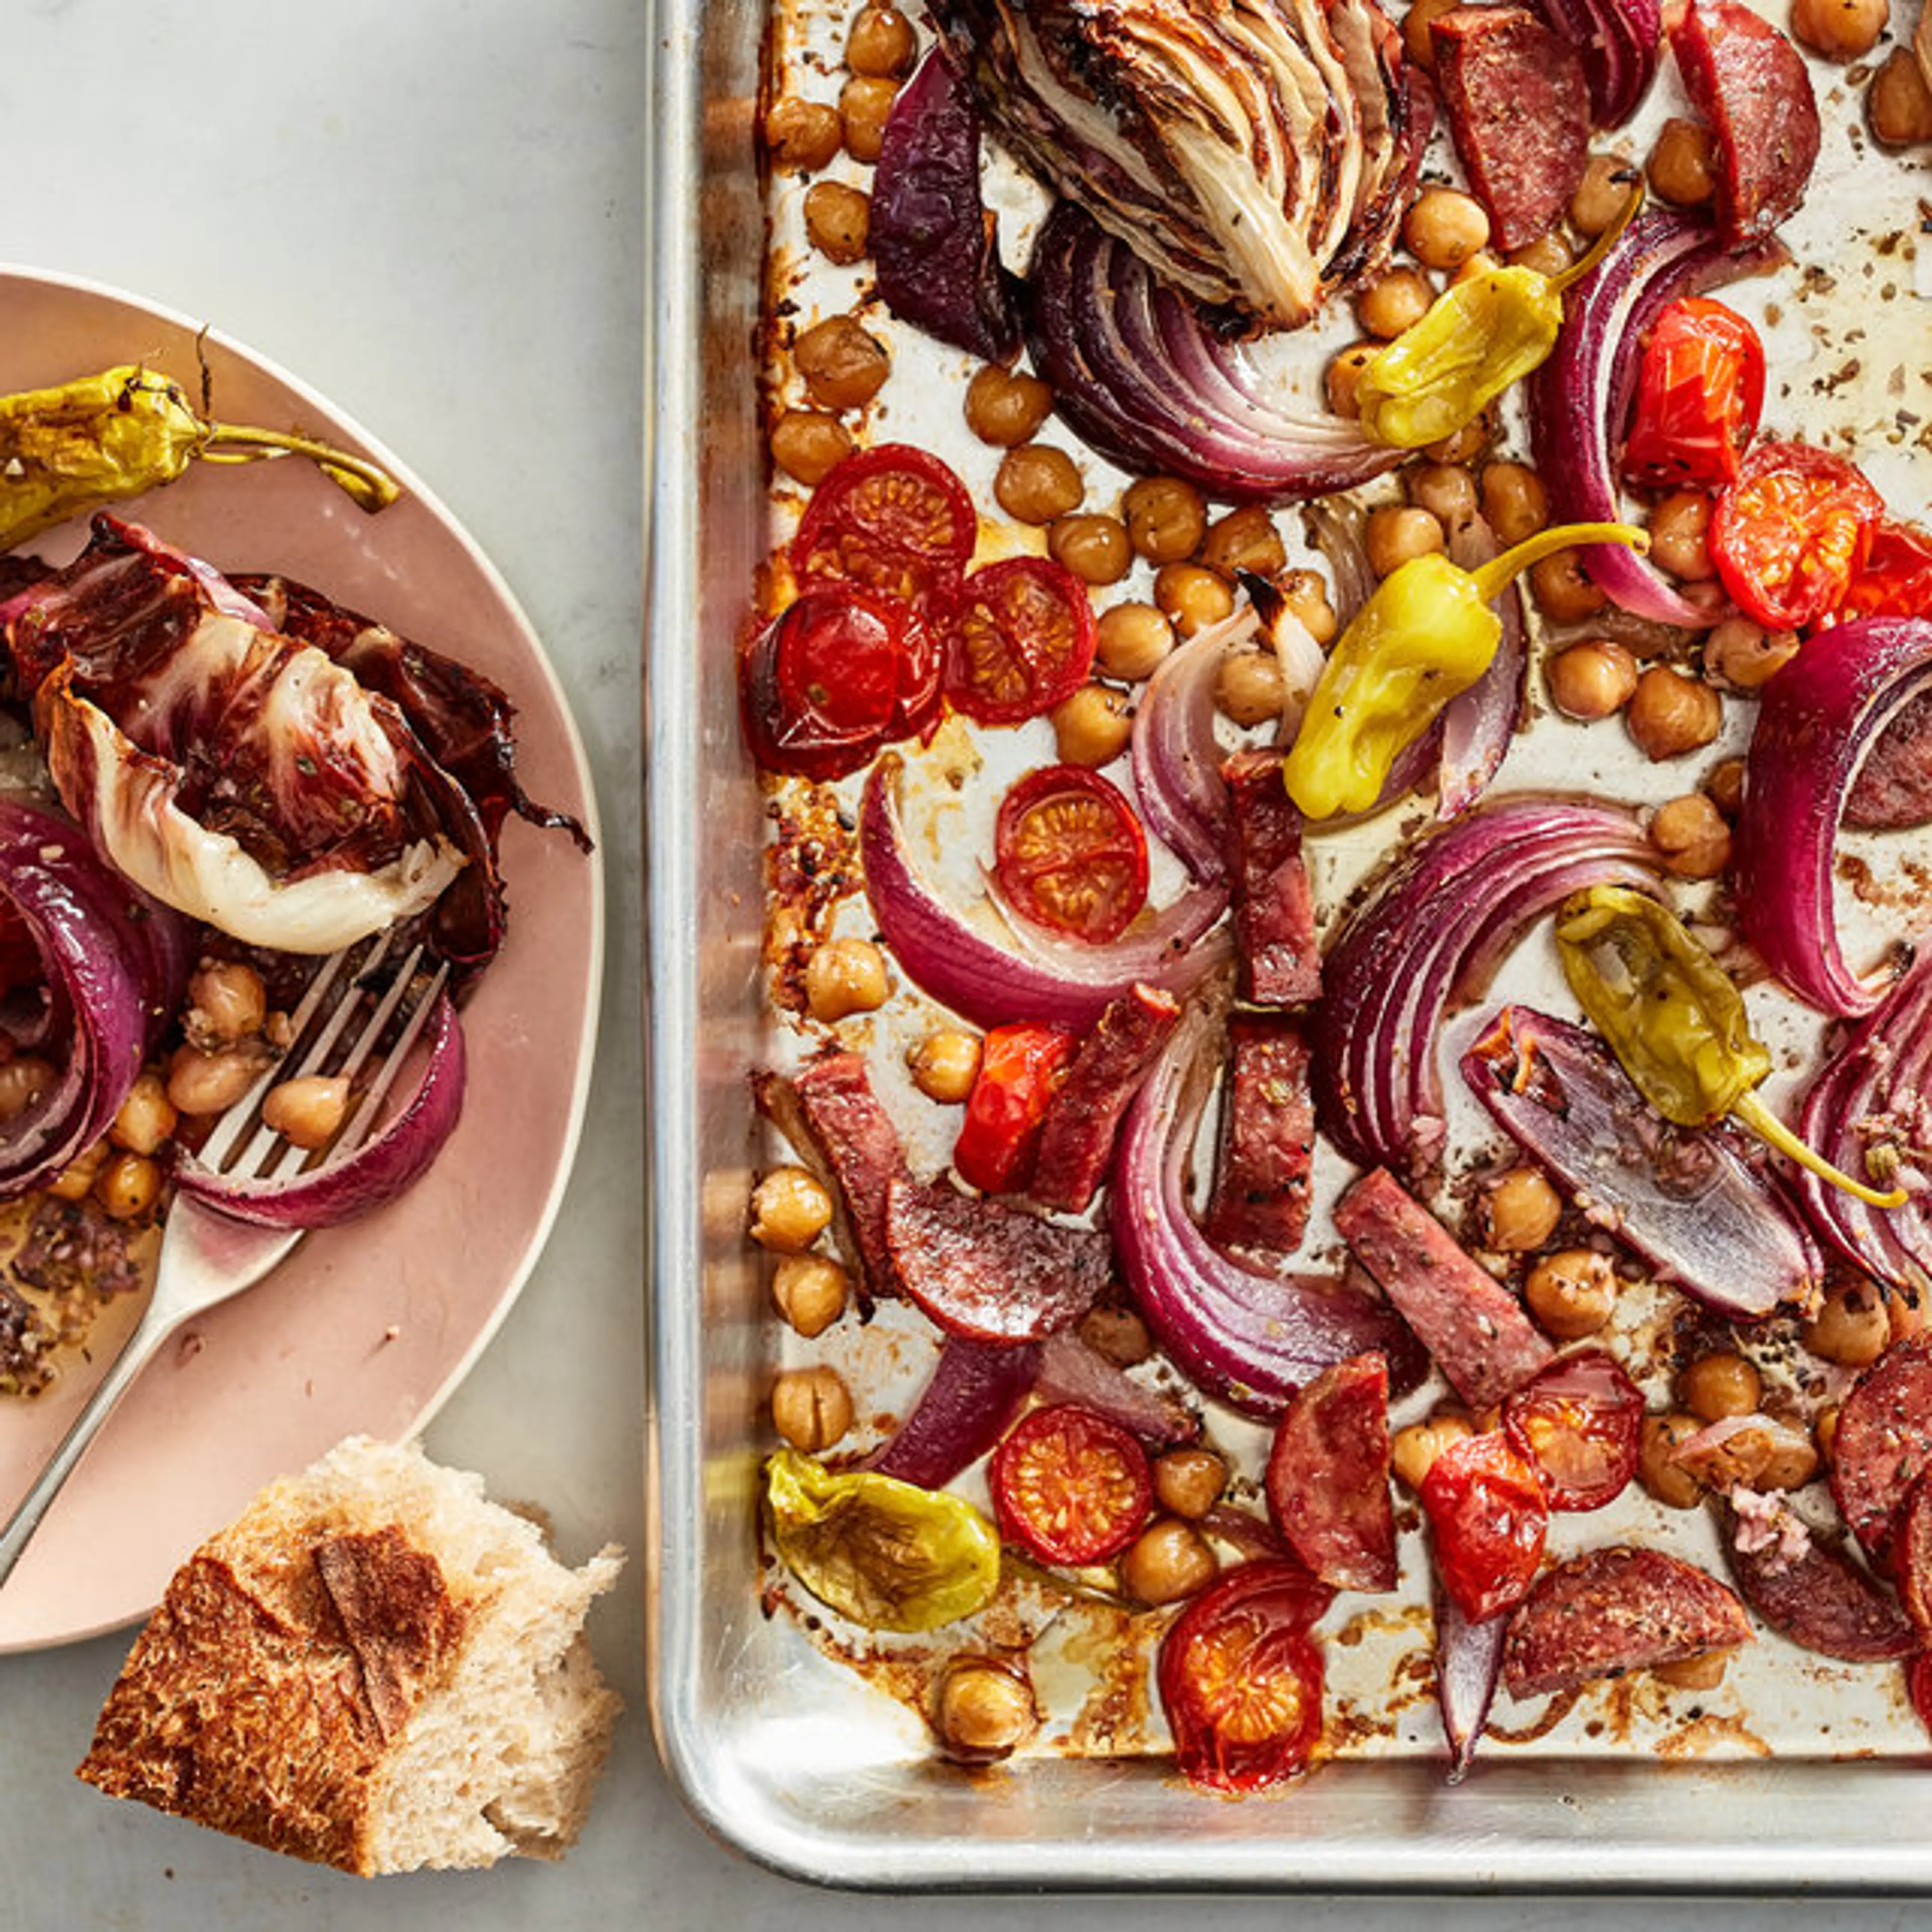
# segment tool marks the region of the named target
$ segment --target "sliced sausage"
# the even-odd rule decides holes
[[[1292,1016],[1255,1016],[1231,1020],[1217,1158],[1204,1226],[1210,1239],[1222,1246],[1291,1255],[1300,1246],[1308,1222],[1315,1130],[1314,1108],[1310,1082],[1310,1051],[1299,1021]]]
[[[1264,1480],[1270,1515],[1293,1552],[1322,1581],[1336,1588],[1375,1592],[1394,1589],[1398,1578],[1395,1526],[1390,1486],[1389,1382],[1387,1366],[1381,1355],[1370,1354],[1342,1363],[1323,1372],[1294,1396],[1278,1424]]]
[[[1906,830],[1932,822],[1932,692],[1909,699],[1873,746],[1857,775],[1846,801],[1846,822],[1858,827],[1886,830]]]
[[[1464,1400],[1479,1411],[1498,1404],[1550,1361],[1555,1352],[1508,1289],[1473,1260],[1436,1218],[1414,1200],[1385,1168],[1376,1168],[1352,1185],[1336,1205],[1335,1226]]]
[[[1071,1325],[1087,1312],[1106,1286],[1111,1270],[1110,1245],[1106,1234],[1050,1222],[1000,1203],[900,1175],[887,1188],[886,1232],[892,1267],[904,1293],[947,1333],[984,1341],[1016,1342],[1036,1340]]]
[[[1724,1510],[1724,1542],[1729,1567],[1747,1604],[1760,1619],[1781,1636],[1816,1654],[1850,1662],[1870,1662],[1907,1657],[1919,1648],[1912,1622],[1888,1593],[1844,1552],[1813,1539],[1800,1518],[1779,1498],[1762,1496],[1748,1504],[1742,1491]]]
[[[1270,1008],[1296,1006],[1314,1000],[1321,992],[1320,960],[1312,892],[1303,856],[1301,817],[1287,795],[1282,774],[1285,753],[1265,749],[1238,753],[1222,767],[1230,793],[1231,824],[1229,857],[1240,987],[1244,999]]]
[[[1525,7],[1508,5],[1456,6],[1430,22],[1437,90],[1455,148],[1474,193],[1490,215],[1494,245],[1507,253],[1546,235],[1563,218],[1581,182],[1588,160],[1591,106],[1580,50]]]
[[[1844,1521],[1873,1562],[1883,1568],[1888,1559],[1892,1527],[1913,1484],[1932,1462],[1932,1332],[1896,1342],[1864,1373],[1842,1404],[1833,1449],[1831,1489]]]
[[[1682,1660],[1714,1649],[1731,1648],[1754,1640],[1750,1620],[1741,1601],[1726,1586],[1694,1565],[1658,1550],[1616,1545],[1588,1552],[1544,1573],[1513,1616],[1504,1650],[1502,1681],[1513,1698],[1528,1698],[1577,1689],[1592,1682]]]
[[[1904,1608],[1918,1636],[1920,1647],[1932,1650],[1932,1480],[1922,1477],[1912,1485],[1894,1526],[1893,1564]]]

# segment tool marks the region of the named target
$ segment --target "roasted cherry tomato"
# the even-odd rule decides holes
[[[1866,555],[1830,621],[1837,624],[1878,616],[1920,617],[1932,615],[1932,536],[1914,526],[1887,518],[1880,520],[1874,527]]]
[[[1660,314],[1643,348],[1633,419],[1622,463],[1625,478],[1639,487],[1669,489],[1693,484],[1714,488],[1737,477],[1742,454],[1756,432],[1763,401],[1766,362],[1762,344],[1752,324],[1734,310],[1708,298],[1690,297],[1671,303]]]
[[[1087,679],[1097,640],[1096,622],[1086,587],[1071,572],[1052,559],[1028,556],[1006,559],[971,573],[962,587],[954,617],[945,692],[957,709],[982,725],[1011,725],[1041,715],[1078,690]]]
[[[1232,1568],[1191,1600],[1161,1643],[1156,1671],[1160,1696],[1173,1738],[1178,1766],[1192,1785],[1232,1793],[1258,1790],[1304,1771],[1323,1732],[1323,1653],[1310,1631],[1333,1595],[1297,1563],[1264,1558]]]
[[[964,1118],[952,1156],[955,1169],[968,1184],[990,1194],[1008,1192],[1025,1186],[1036,1152],[1041,1124],[1059,1078],[1077,1042],[1072,1032],[1063,1028],[1016,1023],[994,1028],[983,1037],[980,1069],[966,1102]]]
[[[1438,1456],[1424,1478],[1419,1493],[1432,1528],[1436,1566],[1444,1587],[1470,1622],[1480,1622],[1513,1607],[1526,1595],[1537,1573],[1547,1534],[1548,1506],[1536,1466],[1497,1430],[1454,1442]]]
[[[815,490],[790,550],[793,571],[804,583],[844,580],[910,608],[901,695],[892,736],[910,735],[924,728],[938,704],[944,662],[942,640],[951,621],[952,605],[977,540],[977,515],[964,483],[940,459],[909,445],[884,444],[853,453],[836,465]]]
[[[1096,944],[1111,941],[1123,932],[1144,904],[1149,880],[1146,836],[1130,802],[1115,786],[1086,767],[1060,764],[1031,772],[1012,786],[1001,803],[995,826],[995,878],[1005,898],[1021,915],[1057,932]]]
[[[1538,1466],[1550,1510],[1582,1512],[1604,1506],[1623,1490],[1636,1471],[1645,1403],[1641,1393],[1614,1358],[1600,1349],[1588,1349],[1557,1360],[1506,1400],[1503,1412],[1503,1429],[1512,1445]]]
[[[1724,588],[1742,610],[1760,624],[1778,629],[1804,628],[1840,606],[1861,566],[1885,505],[1877,490],[1850,461],[1809,445],[1761,441],[1745,455],[1737,479],[1718,495],[1709,528],[1708,547]]]
[[[1075,1404],[1063,1404],[1029,1412],[1000,1443],[990,1462],[989,1474],[995,1517],[1004,1538],[1046,1562],[1077,1565],[1104,1562],[1121,1552],[1144,1527],[1153,1507],[1152,1477],[1147,1456],[1137,1438],[1117,1423]]]
[[[904,649],[906,614],[903,607],[843,585],[808,590],[748,644],[740,658],[741,715],[746,740],[758,764],[768,770],[828,781],[864,765],[885,741],[898,704]]]

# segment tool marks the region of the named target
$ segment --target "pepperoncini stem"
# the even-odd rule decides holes
[[[202,460],[213,463],[243,463],[293,455],[308,458],[364,511],[373,513],[397,501],[401,494],[400,486],[388,473],[372,462],[310,438],[263,429],[217,422],[208,425],[199,452]]]
[[[1549,556],[1569,548],[1599,543],[1624,544],[1640,554],[1647,554],[1651,543],[1647,532],[1637,526],[1613,523],[1558,525],[1537,532],[1470,572],[1478,596],[1485,604],[1492,602],[1517,576]]]
[[[1902,1187],[1881,1192],[1843,1172],[1805,1142],[1775,1116],[1754,1091],[1743,1095],[1732,1106],[1732,1115],[1765,1142],[1819,1178],[1872,1207],[1891,1210],[1906,1204],[1910,1195]]]
[[[1642,207],[1646,196],[1642,180],[1638,181],[1618,215],[1577,260],[1549,279],[1550,290],[1559,295],[1593,272],[1608,254]]]

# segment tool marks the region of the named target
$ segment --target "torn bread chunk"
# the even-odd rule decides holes
[[[610,1547],[575,1570],[556,1560],[536,1524],[487,1498],[481,1478],[435,1466],[417,1448],[351,1438],[299,1475],[274,1483],[178,1570],[109,1695],[79,1776],[110,1795],[133,1798],[278,1851],[366,1876],[420,1868],[488,1866],[508,1854],[560,1858],[578,1836],[622,1702],[598,1675],[583,1629],[590,1603],[616,1580],[622,1556]]]

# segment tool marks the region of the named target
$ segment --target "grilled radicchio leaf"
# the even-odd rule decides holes
[[[968,76],[992,128],[1026,165],[1136,250],[1161,278],[1196,297],[1268,326],[1292,327],[1310,320],[1328,296],[1377,268],[1386,257],[1431,117],[1429,97],[1404,76],[1400,36],[1372,0],[1295,4],[1295,0],[935,0],[932,10],[961,70]]]

